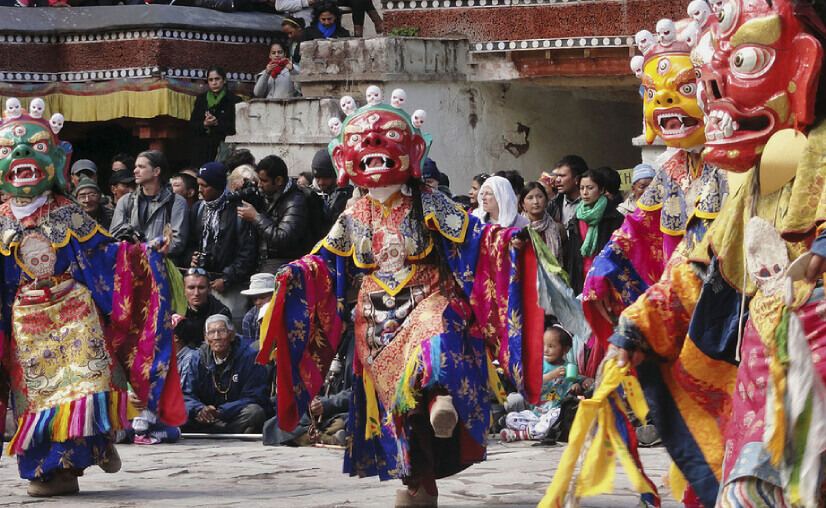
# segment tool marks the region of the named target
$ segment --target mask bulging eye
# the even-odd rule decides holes
[[[688,83],[681,86],[679,90],[682,95],[688,96],[692,96],[696,95],[697,87],[696,83]]]
[[[737,50],[732,56],[730,62],[732,71],[739,74],[749,76],[758,74],[766,68],[772,62],[772,55],[765,49],[757,47],[748,46]]]

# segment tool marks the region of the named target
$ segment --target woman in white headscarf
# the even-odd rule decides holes
[[[517,198],[509,181],[503,177],[492,176],[483,183],[479,191],[478,198],[480,206],[472,213],[486,223],[498,224],[504,227],[516,227],[521,228],[529,225],[530,221],[518,213],[518,203]]]

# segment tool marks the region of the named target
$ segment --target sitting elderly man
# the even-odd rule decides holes
[[[269,410],[267,368],[255,363],[257,352],[250,343],[236,336],[231,320],[221,313],[208,317],[205,326],[205,343],[199,349],[197,359],[193,358],[186,367],[188,372],[184,376],[183,393],[189,419],[182,430],[189,432],[248,434],[260,432]]]

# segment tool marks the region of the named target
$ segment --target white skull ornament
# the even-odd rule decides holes
[[[57,135],[63,127],[65,121],[64,116],[60,113],[56,113],[51,116],[49,122],[50,126],[53,133]]]
[[[391,106],[398,109],[402,109],[406,100],[406,92],[402,89],[396,89],[392,91],[391,102]]]
[[[42,118],[45,110],[45,103],[43,99],[39,98],[36,98],[31,101],[29,108],[29,113],[32,118],[38,119]]]
[[[688,14],[698,25],[701,28],[705,26],[711,14],[711,9],[707,3],[703,0],[693,0],[689,5],[687,9]]]
[[[700,31],[700,27],[696,21],[692,21],[681,33],[681,38],[692,48],[696,47],[699,40]]]
[[[635,36],[635,43],[640,52],[645,55],[654,47],[655,41],[653,34],[647,30],[642,30],[637,32]]]
[[[367,102],[370,106],[374,106],[378,104],[382,101],[382,94],[381,90],[378,86],[372,85],[367,88],[366,93],[366,98]]]
[[[659,20],[656,26],[656,29],[658,41],[661,46],[668,47],[676,41],[676,27],[672,20],[664,18]]]
[[[31,275],[37,278],[46,278],[54,275],[54,269],[56,262],[56,254],[51,243],[46,237],[39,233],[33,233],[26,236],[19,245],[19,256],[22,260],[24,265]]]
[[[633,72],[637,78],[641,78],[643,72],[644,56],[637,55],[631,58],[630,67]]]
[[[789,265],[789,257],[787,247],[776,228],[760,217],[753,217],[748,222],[745,233],[745,241],[747,265],[750,277],[757,287],[767,296],[777,295],[783,290],[784,276]]]
[[[343,113],[347,116],[351,115],[356,109],[356,104],[354,99],[350,96],[343,96],[340,101],[340,106]]]
[[[716,15],[717,14],[721,11],[723,6],[725,2],[725,0],[710,0],[711,8],[712,12]]]
[[[8,118],[16,119],[21,117],[22,113],[22,109],[20,101],[16,98],[10,98],[6,100],[5,109],[5,116]]]
[[[426,120],[427,115],[425,111],[421,109],[414,111],[412,118],[412,124],[416,129],[420,129]]]
[[[328,119],[328,126],[334,136],[338,136],[342,129],[342,123],[340,119],[336,117]]]

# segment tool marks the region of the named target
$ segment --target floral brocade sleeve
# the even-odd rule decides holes
[[[702,281],[694,271],[689,261],[675,254],[669,262],[662,278],[622,313],[617,329],[609,341],[622,348],[629,349],[637,348],[669,361],[676,360],[688,331],[690,322],[702,288]]]

